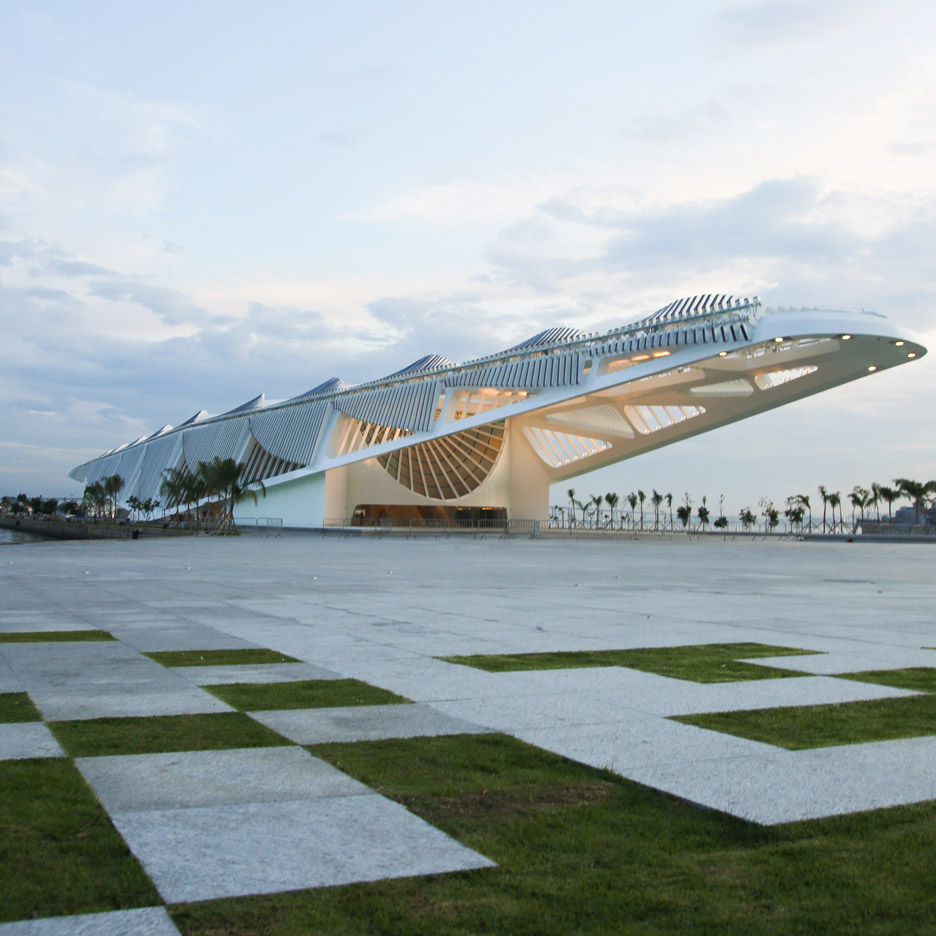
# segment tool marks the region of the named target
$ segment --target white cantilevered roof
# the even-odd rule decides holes
[[[739,299],[723,294],[709,294],[676,301],[632,324],[596,335],[561,326],[541,331],[529,339],[500,352],[459,365],[439,355],[427,355],[386,377],[349,387],[336,377],[284,402],[267,404],[262,394],[220,416],[210,417],[201,411],[176,428],[164,427],[158,433],[105,454],[73,470],[70,476],[86,483],[117,472],[128,481],[124,495],[157,496],[164,470],[181,466],[193,471],[200,461],[230,457],[250,464],[253,478],[265,479],[314,465],[310,470],[325,470],[334,464],[366,457],[365,450],[378,445],[377,454],[439,436],[480,425],[505,417],[484,414],[510,404],[512,414],[527,414],[529,436],[555,464],[564,463],[567,447],[573,460],[582,439],[565,431],[575,425],[571,414],[536,426],[537,412],[588,393],[603,392],[643,377],[635,371],[619,375],[620,370],[664,358],[689,362],[704,357],[736,354],[751,347],[767,313],[757,299]],[[669,410],[658,420],[653,409],[634,411],[606,424],[609,435],[619,434],[629,419],[638,433],[678,421]],[[723,379],[696,393],[731,400],[740,398],[739,382]],[[582,407],[582,431],[596,432],[595,413],[605,411]],[[836,327],[827,322],[819,327],[807,316],[808,326],[829,334]],[[589,437],[588,447],[605,452],[611,447]],[[680,414],[706,412],[683,401]]]

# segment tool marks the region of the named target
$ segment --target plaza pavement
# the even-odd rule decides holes
[[[936,664],[934,608],[936,546],[673,539],[669,542],[339,538],[297,535],[274,539],[251,538],[29,544],[0,550],[0,632],[105,629],[116,642],[0,643],[0,692],[28,692],[45,721],[231,711],[201,685],[354,677],[404,696],[415,704],[258,712],[250,715],[295,744],[282,747],[79,758],[75,762],[167,903],[491,866],[486,859],[299,747],[323,742],[497,731],[749,821],[774,824],[936,798],[936,736],[793,752],[668,720],[674,715],[903,696],[907,691],[835,678],[835,673]],[[438,656],[634,648],[751,641],[821,653],[750,661],[809,674],[799,677],[704,685],[617,667],[494,674],[441,661]],[[162,907],[1,925],[0,936],[127,932],[159,936],[176,930]],[[165,668],[142,652],[254,648],[278,650],[303,662],[293,664]],[[0,725],[0,759],[64,756],[45,723]]]

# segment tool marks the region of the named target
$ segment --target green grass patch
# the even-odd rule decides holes
[[[0,765],[0,920],[5,921],[160,905],[162,900],[72,762],[62,759],[9,760]]]
[[[497,868],[173,906],[171,915],[185,936],[273,932],[285,936],[320,932],[332,934],[514,934],[524,936],[625,933],[871,933],[879,935],[931,931],[936,914],[932,845],[936,832],[936,803],[776,827],[761,827],[689,804],[605,772],[580,765],[503,735],[480,735],[321,745],[309,749],[498,863]]]
[[[272,730],[241,713],[225,713],[169,716],[113,718],[52,722],[48,725],[66,752],[73,757],[157,753],[181,751],[216,750],[284,745],[291,743]]]
[[[893,670],[868,671],[842,674],[837,674],[840,678],[910,690],[931,693],[936,693],[936,668],[928,667],[918,667]]]
[[[253,711],[397,704],[407,703],[411,701],[391,692],[354,679],[338,679],[334,680],[315,680],[288,682],[270,684],[244,683],[207,686],[203,688],[231,706],[242,711]]]
[[[743,658],[808,655],[814,651],[772,646],[757,643],[732,643],[637,649],[440,657],[445,661],[494,672],[580,668],[614,666],[630,668],[665,676],[702,683],[732,682],[806,675],[796,671],[739,662]]]
[[[246,648],[242,649],[216,650],[193,650],[145,653],[144,655],[167,667],[219,666],[226,665],[270,664],[302,662],[294,658],[265,648]]]
[[[792,750],[925,736],[936,734],[936,695],[916,696],[809,706],[795,706],[675,717],[673,720],[758,741]]]
[[[0,633],[0,643],[64,642],[111,641],[115,639],[109,632],[102,630],[77,630],[73,631],[14,632]]]
[[[41,721],[41,715],[26,692],[0,694],[0,723],[15,723]]]

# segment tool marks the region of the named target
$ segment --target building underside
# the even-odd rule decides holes
[[[806,309],[765,309],[759,301],[712,294],[674,302],[639,322],[598,335],[554,327],[509,350],[461,364],[431,355],[386,378],[350,387],[335,378],[283,403],[267,404],[262,395],[223,415],[211,417],[202,411],[183,423],[122,446],[74,469],[69,475],[84,485],[117,473],[125,480],[122,497],[157,498],[167,470],[193,471],[216,456],[242,462],[247,481],[264,483],[265,496],[239,504],[237,517],[278,517],[289,527],[317,527],[432,517],[471,521],[480,518],[547,519],[550,485],[923,356],[927,350],[878,314]]]

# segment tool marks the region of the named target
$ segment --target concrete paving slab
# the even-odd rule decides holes
[[[775,753],[748,757],[703,760],[677,766],[657,764],[627,767],[621,773],[633,780],[751,821],[769,825],[890,807],[936,799],[936,736]],[[894,783],[895,774],[900,776],[900,783]]]
[[[591,696],[573,696],[540,694],[527,696],[515,695],[504,697],[483,697],[479,699],[445,700],[432,703],[433,707],[455,718],[462,718],[487,726],[489,730],[513,733],[528,729],[576,726],[581,727],[618,723],[641,717],[643,713],[625,707],[617,702],[611,702]]]
[[[609,768],[629,777],[636,768],[648,769],[657,765],[676,765],[674,773],[683,765],[709,760],[721,760],[758,755],[773,756],[778,749],[770,745],[649,716],[637,716],[626,721],[590,726],[587,731],[578,726],[526,729],[513,732],[517,737],[571,759],[597,767]]]
[[[57,631],[78,631],[92,629],[86,622],[78,620],[71,616],[58,618],[47,615],[29,616],[19,613],[6,620],[0,618],[0,633],[8,634],[21,633],[45,633]]]
[[[251,712],[250,716],[298,744],[312,744],[461,734],[482,733],[490,730],[470,721],[445,714],[425,704],[404,704]]]
[[[375,794],[300,801],[259,803],[178,810],[115,813],[114,823],[167,902],[172,903],[292,890],[426,874],[433,874],[494,866],[486,857],[468,849],[393,802]]]
[[[120,640],[141,653],[188,650],[248,649],[256,645],[211,628],[187,625],[182,626],[150,628],[130,627],[113,627],[111,633]]]
[[[199,686],[232,684],[237,683],[261,683],[266,684],[310,680],[334,680],[342,677],[334,671],[304,663],[284,663],[282,664],[255,664],[188,667],[173,667],[170,672]]]
[[[0,936],[179,936],[179,931],[163,906],[48,918],[0,924]]]
[[[734,683],[704,684],[654,677],[649,689],[642,692],[632,689],[611,694],[600,691],[598,696],[637,711],[668,717],[706,712],[720,712],[802,705],[832,704],[883,698],[892,698],[916,694],[910,691],[872,684],[818,676],[756,680]]]
[[[9,693],[25,691],[20,680],[13,671],[0,650],[0,693]]]
[[[47,721],[145,715],[197,714],[232,710],[229,706],[118,641],[102,641],[89,643],[7,644],[1,653]]]
[[[58,757],[63,757],[64,753],[53,735],[43,722],[25,722],[0,724],[0,760]]]
[[[109,812],[120,812],[199,807],[256,802],[270,802],[368,794],[371,790],[297,746],[230,750],[81,758],[76,759],[77,766]]]
[[[873,649],[866,649],[856,652],[853,646],[844,651],[826,653],[820,656],[800,657],[787,664],[786,668],[818,675],[834,675],[844,673],[886,669],[899,669],[915,667],[936,667],[936,651],[919,648],[887,647]],[[767,665],[781,665],[774,658],[762,659],[755,661]]]

